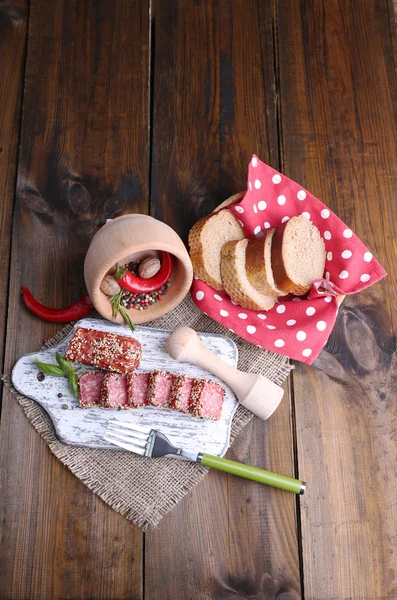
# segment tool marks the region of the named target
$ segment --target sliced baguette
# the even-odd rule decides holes
[[[247,238],[239,241],[231,241],[225,244],[222,249],[221,266],[221,271],[222,279],[225,290],[232,300],[244,309],[269,311],[274,305],[276,301],[276,297],[266,295],[260,292],[251,285],[246,275],[245,264],[246,249],[248,242]]]
[[[271,264],[274,277],[277,287],[285,293],[290,293],[297,296],[302,296],[310,290],[313,281],[322,278],[324,273],[326,254],[324,241],[317,227],[303,216],[296,216],[287,221],[285,225],[278,228],[274,234],[271,251]]]
[[[221,250],[224,244],[232,240],[240,240],[244,238],[244,232],[238,220],[230,210],[221,210],[199,220],[190,231],[189,236],[189,240],[190,255],[193,267],[194,273],[197,277],[218,291],[224,290],[221,276]]]
[[[278,288],[274,279],[271,263],[271,250],[273,237],[275,232],[275,228],[265,231],[254,236],[249,240],[246,252],[246,271],[247,277],[252,286],[265,295],[274,296],[283,296],[288,294]]]

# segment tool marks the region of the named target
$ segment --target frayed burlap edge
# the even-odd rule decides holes
[[[10,375],[5,375],[3,379],[4,384],[17,399],[30,422],[47,443],[52,453],[108,505],[145,531],[150,527],[156,527],[164,515],[174,506],[196,485],[203,479],[208,469],[198,464],[162,458],[161,471],[155,460],[142,457],[130,453],[106,450],[74,447],[64,444],[58,440],[51,420],[44,409],[34,401],[18,393],[12,384]],[[292,368],[287,358],[264,350],[253,345],[232,334],[228,330],[199,311],[188,296],[182,304],[167,315],[146,325],[153,327],[171,330],[182,324],[189,326],[198,331],[225,334],[234,340],[239,350],[239,368],[246,371],[262,373],[276,383],[281,384],[286,378]],[[231,429],[230,444],[254,416],[240,405],[234,416]],[[46,349],[55,346],[67,336],[75,324],[69,324],[61,330],[41,348]],[[100,318],[97,313],[89,316]]]

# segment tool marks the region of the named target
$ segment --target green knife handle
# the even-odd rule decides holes
[[[198,460],[202,465],[226,472],[231,474],[275,487],[297,494],[303,494],[305,490],[306,484],[302,481],[247,465],[216,456],[203,453],[199,455]]]

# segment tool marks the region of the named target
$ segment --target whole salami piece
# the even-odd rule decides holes
[[[97,407],[102,406],[101,391],[102,382],[105,375],[103,372],[89,372],[82,373],[78,380],[79,388],[79,401],[81,408]]]
[[[70,361],[101,368],[120,373],[127,373],[136,369],[139,365],[141,359],[142,351],[141,345],[136,339],[112,333],[78,327],[69,343],[65,358]]]
[[[216,420],[220,419],[225,394],[225,390],[222,386],[215,382],[202,379],[194,383],[190,398],[190,403],[189,412],[195,416],[208,419]]]
[[[149,383],[149,373],[140,373],[135,372],[127,374],[127,387],[128,391],[129,405],[134,408],[147,405],[148,403],[147,399],[147,395]]]
[[[109,373],[104,376],[101,389],[101,396],[104,408],[121,409],[128,409],[129,407],[128,397],[126,376],[119,374]]]
[[[148,403],[155,406],[164,407],[169,407],[170,396],[174,375],[171,373],[160,370],[158,371],[151,371],[149,378],[149,386],[147,395]]]

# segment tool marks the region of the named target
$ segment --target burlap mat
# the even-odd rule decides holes
[[[154,460],[122,451],[102,450],[72,447],[61,443],[56,437],[52,423],[44,409],[33,401],[19,394],[12,386],[10,376],[5,376],[4,382],[17,398],[31,423],[46,441],[54,455],[64,464],[95,493],[116,511],[124,515],[127,519],[145,530],[150,526],[155,527],[166,513],[188,493],[190,489],[202,480],[208,469],[195,463],[168,459]],[[188,296],[177,308],[165,316],[150,323],[153,327],[172,330],[181,325],[189,326],[198,331],[225,334],[234,340],[238,347],[239,353],[238,365],[241,370],[263,374],[276,383],[281,384],[287,377],[292,367],[286,358],[264,350],[237,337],[226,328],[214,321],[198,310]],[[231,432],[231,443],[254,415],[239,405],[233,420]],[[52,347],[65,337],[70,331],[73,325],[68,325],[46,344],[43,348]]]

